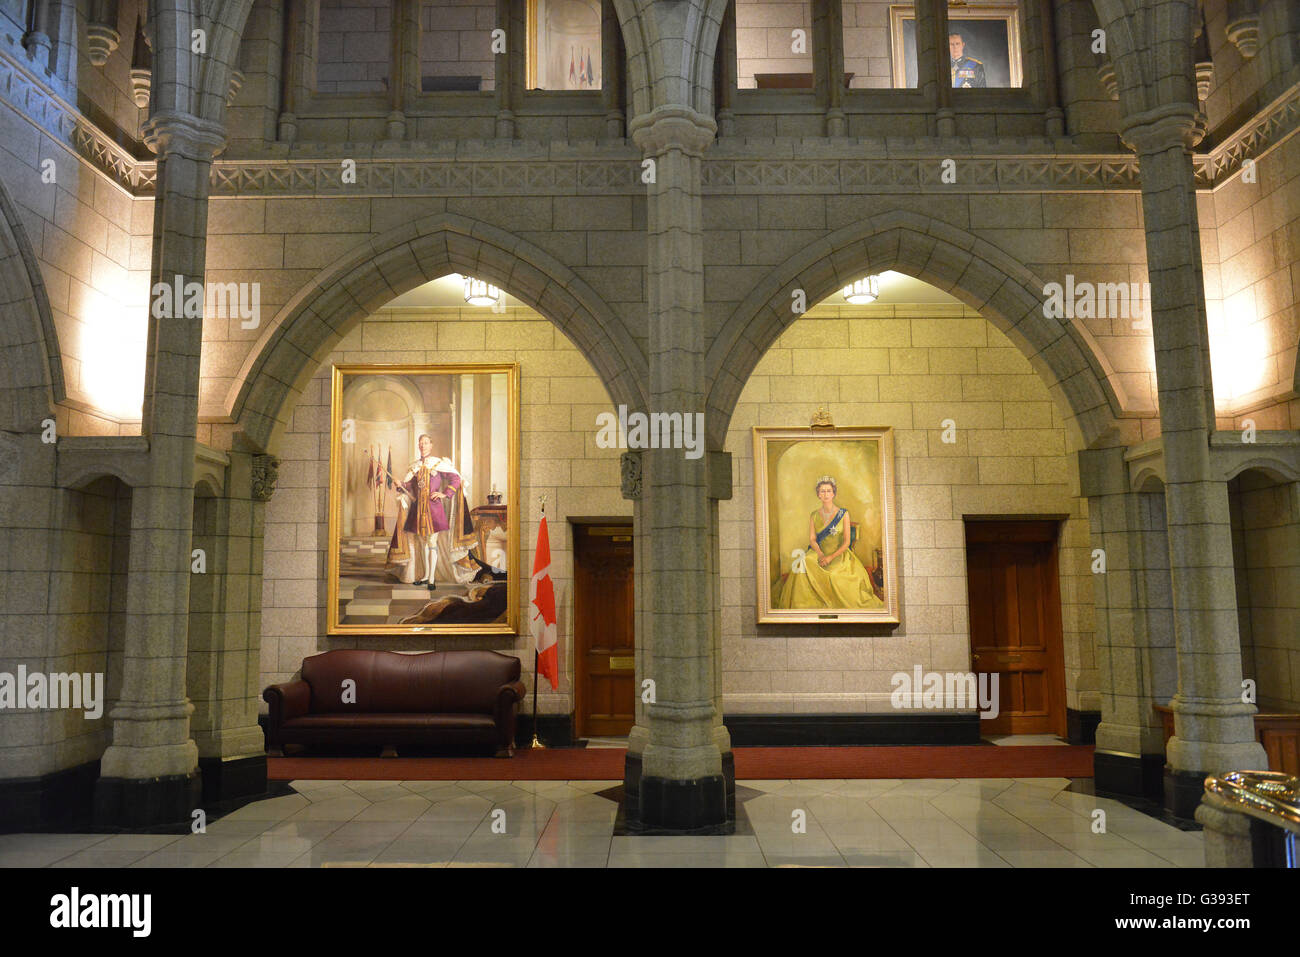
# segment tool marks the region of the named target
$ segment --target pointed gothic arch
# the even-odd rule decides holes
[[[393,229],[358,246],[334,265],[320,272],[283,308],[245,362],[228,398],[228,407],[253,444],[262,449],[274,448],[286,424],[286,412],[336,344],[353,326],[397,296],[450,272],[463,272],[493,282],[555,324],[591,363],[615,403],[643,409],[648,362],[617,316],[588,284],[547,252],[496,227],[455,214],[439,213]]]

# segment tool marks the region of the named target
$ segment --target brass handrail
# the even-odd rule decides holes
[[[1204,786],[1206,791],[1215,794],[1223,801],[1241,812],[1278,827],[1300,834],[1300,778],[1282,772],[1264,771],[1236,771],[1217,776],[1207,776]]]

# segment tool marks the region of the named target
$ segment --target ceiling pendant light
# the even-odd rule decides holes
[[[842,290],[845,300],[852,304],[866,304],[875,301],[879,295],[879,275],[870,275],[862,279],[857,280]]]
[[[466,303],[476,306],[493,306],[501,299],[501,290],[485,281],[468,276],[464,276],[464,299]]]

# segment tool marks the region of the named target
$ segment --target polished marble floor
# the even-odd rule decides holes
[[[617,803],[606,795],[621,782],[487,782],[295,781],[294,793],[251,803],[211,823],[204,834],[168,835],[40,834],[0,835],[0,867],[325,867],[329,866],[682,867],[863,866],[912,867],[1203,867],[1202,833],[1182,831],[1117,802],[1067,790],[1068,779],[943,779],[939,780],[855,780],[741,781],[737,791],[751,833],[707,837],[615,835]],[[1105,833],[1093,833],[1094,810],[1105,811]],[[803,820],[804,832],[795,834],[795,821]]]

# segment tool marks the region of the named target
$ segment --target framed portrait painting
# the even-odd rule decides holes
[[[518,589],[513,587],[519,571],[518,366],[513,364],[458,365],[335,365],[332,376],[327,583],[328,634],[514,634],[519,620]]]
[[[947,59],[950,69],[950,81],[953,88],[1017,88],[1023,85],[1018,8],[1014,5],[963,5],[948,7]],[[916,24],[914,7],[910,4],[890,6],[893,82],[894,88],[916,88],[918,84],[916,57]]]
[[[841,622],[895,624],[899,623],[894,520],[893,441],[890,428],[760,428],[754,428],[755,509],[758,623],[837,621]]]
[[[529,89],[560,91],[600,90],[601,86],[601,48],[602,14],[600,0],[528,0],[527,10],[528,22],[527,72]]]

